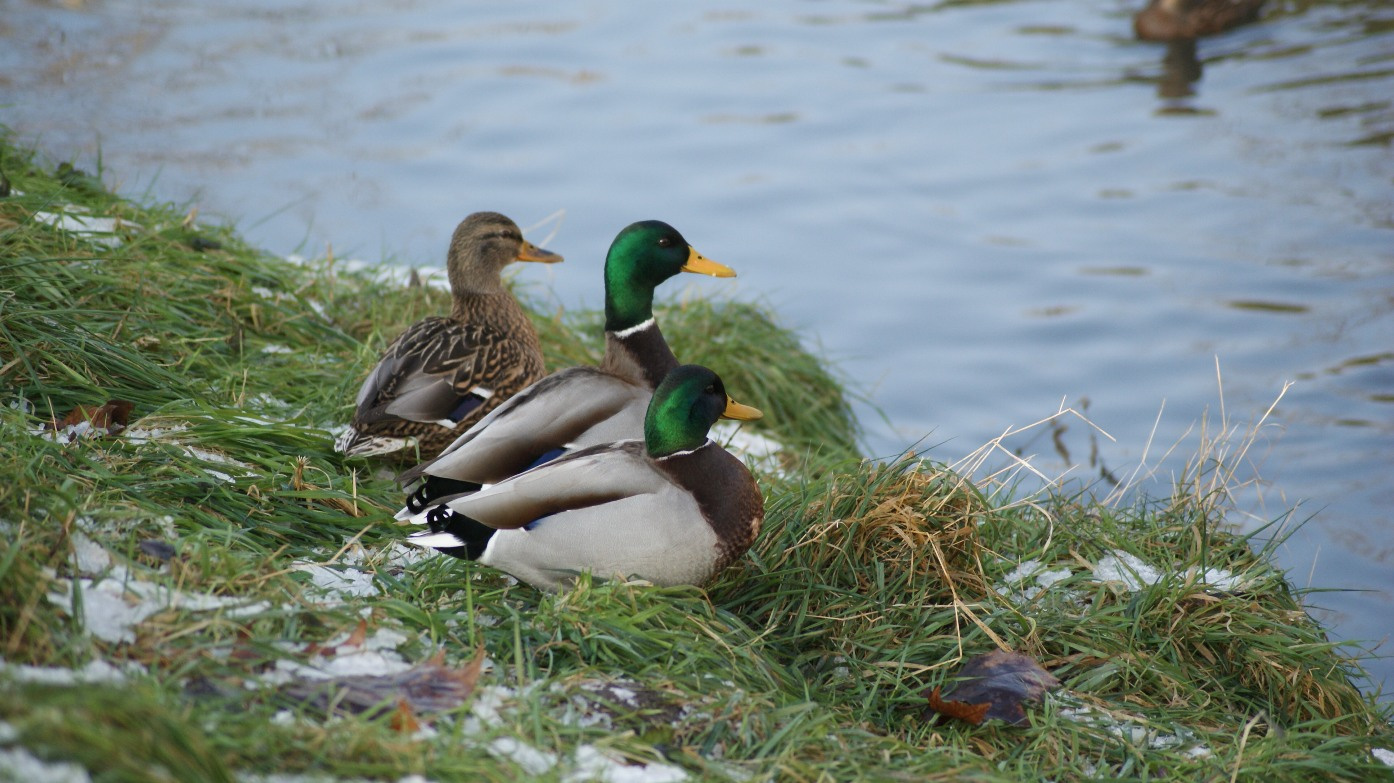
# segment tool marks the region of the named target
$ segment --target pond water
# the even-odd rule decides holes
[[[1101,467],[1126,478],[1143,462],[1158,478],[1141,488],[1160,493],[1221,420],[1241,432],[1278,400],[1240,464],[1237,480],[1263,479],[1240,490],[1235,522],[1252,530],[1295,507],[1279,557],[1298,585],[1336,589],[1310,597],[1313,610],[1341,639],[1386,640],[1394,601],[1394,153],[1394,7],[1381,2],[1271,2],[1262,23],[1200,42],[1191,54],[1131,39],[1132,2],[1120,0],[952,0],[923,4],[848,0],[705,3],[675,11],[622,0],[552,3],[100,0],[6,0],[0,20],[0,120],[52,156],[95,168],[123,192],[194,205],[273,252],[323,254],[438,265],[454,223],[474,209],[499,209],[526,226],[565,213],[536,231],[570,259],[559,267],[519,271],[561,306],[600,306],[599,264],[614,232],[634,219],[665,218],[706,255],[739,269],[739,281],[691,281],[701,291],[763,300],[828,354],[870,400],[860,407],[871,455],[892,455],[911,445],[953,463],[996,437],[1070,406],[1113,439],[1073,417],[1006,439],[1044,473],[1100,482]],[[1372,660],[1373,680],[1394,685],[1394,664]]]

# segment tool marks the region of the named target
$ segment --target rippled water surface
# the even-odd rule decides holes
[[[1158,493],[1199,445],[1199,422],[1245,427],[1282,396],[1244,461],[1239,478],[1260,474],[1264,484],[1241,491],[1238,522],[1253,528],[1298,506],[1291,523],[1310,518],[1279,551],[1297,584],[1349,590],[1313,596],[1314,609],[1343,639],[1384,640],[1394,608],[1394,106],[1394,7],[1378,2],[1271,2],[1262,23],[1200,42],[1192,54],[1130,39],[1130,5],[1117,0],[952,1],[920,5],[849,1],[710,4],[658,13],[651,4],[610,0],[566,4],[315,0],[205,3],[0,0],[0,120],[54,157],[103,168],[107,182],[236,222],[253,241],[275,252],[334,253],[417,264],[440,263],[450,230],[470,210],[497,209],[528,225],[565,210],[552,245],[570,259],[559,268],[520,270],[566,306],[600,305],[599,261],[616,230],[638,218],[668,219],[703,253],[740,270],[736,296],[764,299],[836,360],[887,418],[863,406],[869,452],[887,456],[914,444],[951,463],[1004,432],[1073,406],[1113,437],[1111,441],[1072,417],[1056,438],[1044,426],[1007,441],[1052,476],[1077,461],[1073,475],[1089,482],[1159,464]],[[1394,683],[1394,665],[1372,661],[1375,680]],[[729,282],[697,281],[704,292],[732,292]]]

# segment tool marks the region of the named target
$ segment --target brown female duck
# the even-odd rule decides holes
[[[1140,40],[1162,41],[1188,39],[1217,34],[1256,20],[1264,0],[1150,0],[1147,6],[1134,17],[1134,31]]]
[[[359,391],[352,424],[335,443],[336,450],[348,456],[398,455],[403,458],[430,458],[505,399],[543,377],[544,365],[537,336],[523,309],[501,281],[500,270],[513,261],[559,262],[563,257],[525,242],[516,223],[495,212],[478,212],[462,220],[452,236],[446,267],[454,302],[449,316],[427,318],[412,325],[392,342]]]

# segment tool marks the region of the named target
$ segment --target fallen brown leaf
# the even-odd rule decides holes
[[[61,421],[50,421],[47,425],[49,429],[62,430],[88,421],[94,431],[103,431],[107,435],[116,435],[127,427],[134,404],[125,400],[113,399],[100,406],[91,407],[82,405],[75,406]]]
[[[929,709],[949,717],[959,719],[974,725],[979,725],[985,721],[987,713],[991,705],[987,703],[976,704],[955,700],[945,700],[941,698],[941,689],[936,686],[927,695]]]
[[[355,714],[380,715],[392,711],[392,725],[400,731],[415,731],[420,725],[418,715],[447,711],[462,705],[475,689],[485,656],[482,646],[474,658],[462,667],[452,668],[430,661],[403,672],[384,675],[352,675],[320,680],[300,680],[283,685],[279,693],[301,705],[327,714],[340,710]]]
[[[392,728],[401,733],[411,734],[419,730],[421,726],[414,713],[413,709],[406,699],[398,699],[397,708],[391,719]]]
[[[358,624],[346,639],[337,645],[322,645],[317,642],[312,642],[301,652],[307,656],[318,655],[324,657],[331,657],[338,654],[343,648],[357,648],[363,645],[367,637],[367,620],[364,618],[359,620]]]
[[[925,694],[931,711],[978,725],[987,719],[997,719],[1016,726],[1024,726],[1028,723],[1023,706],[1027,702],[1040,702],[1045,692],[1060,685],[1060,681],[1040,666],[1035,659],[1018,653],[996,650],[971,659],[960,671],[953,686],[941,695],[938,686]]]
[[[358,623],[354,630],[346,640],[339,647],[361,647],[367,639],[367,623],[366,618],[362,618]]]

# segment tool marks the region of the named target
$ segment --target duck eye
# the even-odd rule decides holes
[[[669,237],[664,236],[659,238],[657,243],[659,247],[668,248],[673,246],[673,240]]]

